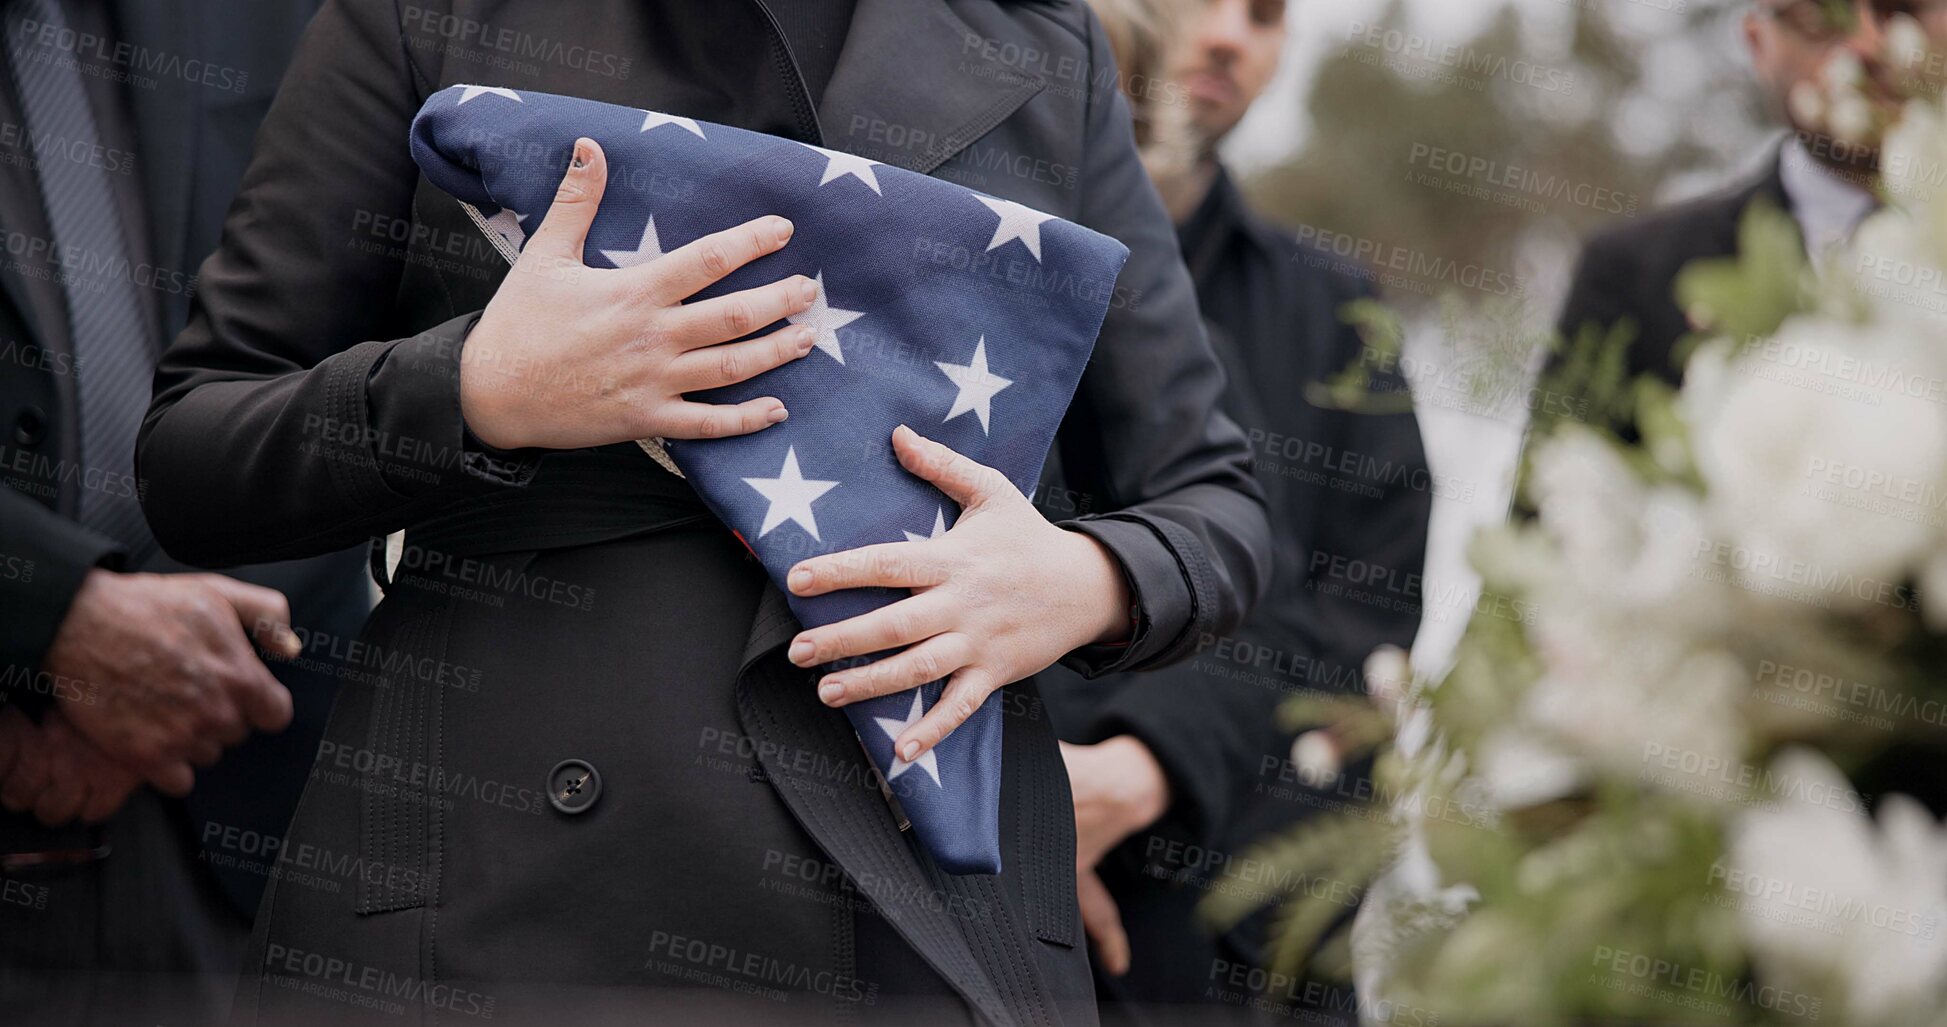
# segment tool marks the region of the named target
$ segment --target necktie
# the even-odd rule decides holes
[[[154,550],[154,542],[140,508],[132,461],[137,434],[150,398],[155,348],[133,276],[130,246],[120,224],[108,170],[86,161],[68,161],[35,145],[39,182],[69,315],[81,428],[80,466],[60,469],[80,486],[79,522],[123,544],[133,566]],[[57,0],[14,0],[5,11],[9,62],[32,141],[58,140],[65,149],[92,150],[99,141],[96,120],[88,102],[78,55],[61,41],[73,39]]]
[[[797,226],[789,243],[698,294],[707,298],[801,273],[820,288],[814,307],[789,319],[815,330],[814,352],[748,382],[696,395],[712,403],[775,395],[791,410],[788,420],[751,436],[667,441],[662,448],[706,505],[750,547],[780,588],[794,563],[819,553],[925,539],[949,530],[959,510],[945,495],[903,469],[890,453],[890,433],[901,422],[996,470],[1025,492],[1036,481],[1084,370],[1128,250],[1114,239],[1031,208],[855,155],[681,116],[509,88],[458,85],[429,96],[412,128],[412,153],[429,181],[462,201],[510,258],[542,223],[577,136],[588,135],[604,147],[611,177],[585,246],[586,263],[603,269],[639,266],[697,238],[762,215],[784,215]],[[993,696],[939,745],[909,762],[893,752],[893,740],[942,698],[941,681],[908,692],[852,703],[843,710],[922,845],[941,869],[954,873],[999,873],[1002,695]],[[800,623],[815,626],[848,619],[905,598],[905,590],[878,588],[787,598]]]

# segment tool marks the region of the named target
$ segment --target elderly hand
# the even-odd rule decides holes
[[[292,698],[252,649],[252,638],[280,659],[297,656],[301,643],[289,627],[289,607],[282,593],[214,574],[119,574],[97,569],[87,575],[43,660],[44,669],[59,680],[73,683],[74,697],[63,697],[60,706],[65,723],[110,758],[133,769],[159,791],[175,796],[187,795],[194,782],[193,767],[214,765],[225,747],[241,744],[252,730],[281,731],[292,718]]]
[[[131,770],[112,760],[71,726],[58,710],[50,711],[41,724],[36,724],[15,708],[0,709],[0,806],[14,813],[31,813],[48,827],[61,827],[77,819],[89,823],[101,823],[118,810],[142,780]]]
[[[997,689],[1036,673],[1079,646],[1125,639],[1131,629],[1129,588],[1117,560],[1092,537],[1051,525],[1004,475],[901,426],[892,434],[893,449],[905,469],[935,485],[964,509],[954,528],[930,540],[869,546],[805,560],[792,569],[787,582],[794,595],[809,596],[858,587],[910,588],[912,597],[854,618],[802,632],[791,644],[788,658],[802,668],[903,647],[904,651],[872,664],[830,672],[819,681],[819,697],[832,707],[903,691],[943,678],[949,680],[939,702],[894,742],[900,758],[913,761],[960,725]]]

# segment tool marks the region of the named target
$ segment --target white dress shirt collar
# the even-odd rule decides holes
[[[1794,136],[1785,143],[1780,155],[1780,177],[1805,243],[1806,250],[1816,270],[1822,271],[1829,252],[1845,242],[1863,219],[1878,206],[1878,199],[1867,186],[1816,160],[1806,149],[1801,140]]]

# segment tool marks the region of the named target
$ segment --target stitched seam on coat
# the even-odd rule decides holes
[[[806,803],[802,816],[827,829],[835,829],[839,836],[864,840],[874,851],[869,853],[889,865],[897,866],[901,860],[911,860],[911,852],[894,849],[897,838],[887,838],[868,823],[855,823],[842,806],[836,814],[814,803]],[[909,911],[903,907],[882,905],[875,897],[874,904],[896,925],[901,924],[938,946],[950,946],[950,940],[943,932],[946,928],[929,918],[915,918],[907,915]],[[748,706],[770,735],[777,735],[780,724],[761,703],[749,702]],[[797,789],[798,783],[790,775],[770,775],[775,787]],[[1006,1008],[998,996],[989,991],[983,997],[1005,1015]],[[997,1019],[987,1015],[978,1002],[968,1001],[977,1017],[990,1021]],[[929,953],[920,952],[922,959],[931,967],[933,960]],[[1006,1023],[1010,1020],[1003,1015],[998,1022]],[[977,961],[973,969],[978,973],[980,969]],[[935,967],[945,977],[945,969]],[[921,881],[927,880],[922,868]],[[965,936],[956,930],[963,943]],[[795,815],[798,807],[791,806]]]
[[[424,903],[427,919],[427,963],[426,978],[431,985],[437,985],[439,979],[437,949],[437,928],[443,869],[444,809],[437,803],[429,803],[433,808],[429,815],[426,859],[428,874]],[[436,682],[432,688],[433,750],[433,766],[444,772],[444,686]],[[443,598],[436,613],[438,655],[441,660],[448,658],[451,641],[451,596]],[[436,1025],[440,1019],[441,1009],[435,1004],[432,1015]]]

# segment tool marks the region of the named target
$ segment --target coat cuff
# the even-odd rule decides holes
[[[368,360],[346,362],[329,392],[340,423],[364,426],[357,439],[364,448],[354,466],[366,468],[368,473],[342,475],[359,479],[348,487],[376,503],[387,495],[412,497],[443,487],[457,486],[469,478],[510,486],[526,485],[538,468],[542,450],[505,451],[484,445],[466,429],[460,406],[460,362],[466,339],[480,315],[477,311],[445,322],[420,334],[376,349]]]
[[[61,685],[42,673],[44,657],[66,617],[87,574],[99,568],[118,569],[125,555],[116,543],[50,511],[36,510],[22,537],[8,538],[6,559],[0,561],[0,593],[9,612],[0,628],[0,657],[6,664],[0,679],[0,704],[18,707],[37,719]]]
[[[1131,639],[1119,645],[1088,645],[1069,653],[1061,662],[1084,677],[1092,678],[1111,673],[1138,670],[1171,660],[1195,637],[1192,628],[1200,609],[1210,610],[1210,597],[1198,585],[1199,578],[1186,565],[1179,553],[1195,551],[1195,542],[1182,529],[1135,514],[1121,513],[1087,516],[1057,523],[1059,527],[1089,535],[1114,554],[1128,583],[1136,611]],[[1172,535],[1186,535],[1171,545]]]

